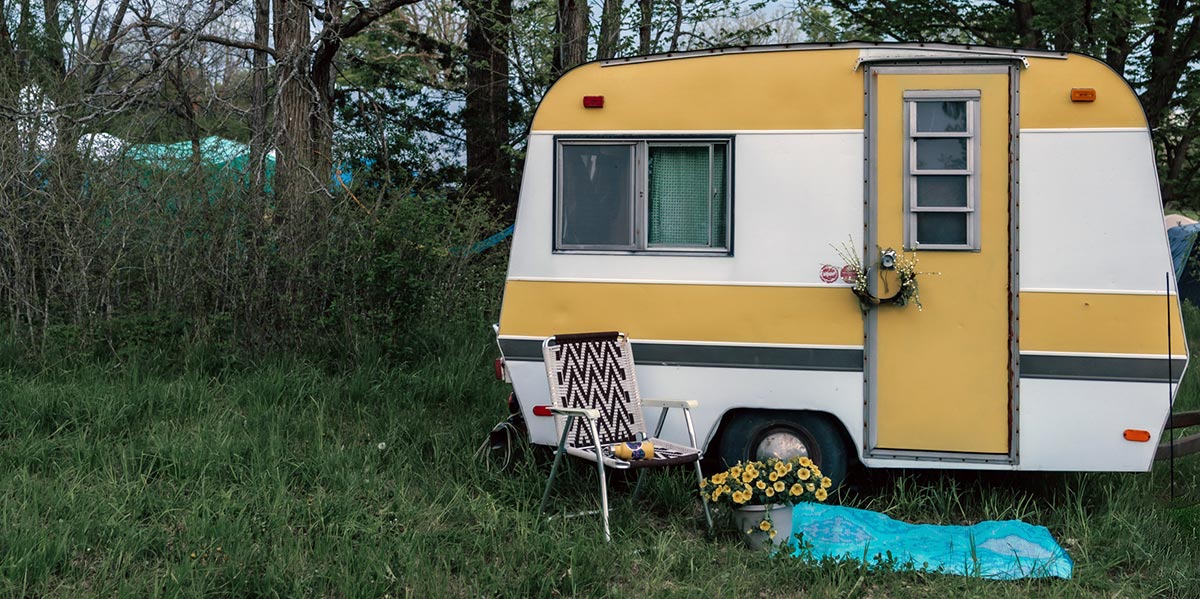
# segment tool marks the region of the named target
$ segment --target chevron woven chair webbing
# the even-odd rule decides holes
[[[553,365],[554,387],[553,405],[560,407],[597,409],[602,413],[597,425],[600,444],[605,446],[623,442],[635,441],[639,432],[644,439],[646,433],[631,354],[627,341],[616,338],[597,340],[587,339],[562,343],[563,336],[558,336],[560,344],[551,347]],[[582,449],[592,447],[592,441],[586,422],[576,418],[568,435],[568,446]]]

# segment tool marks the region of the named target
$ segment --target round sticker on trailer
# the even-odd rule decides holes
[[[856,270],[850,265],[846,265],[841,270],[840,276],[842,281],[849,284],[852,284],[856,282],[857,276]]]
[[[828,264],[824,264],[820,270],[820,277],[823,282],[828,284],[834,282],[838,279],[839,273],[837,268]]]

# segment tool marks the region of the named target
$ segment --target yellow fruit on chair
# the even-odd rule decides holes
[[[619,459],[628,461],[637,460],[646,460],[653,459],[654,453],[654,447],[652,443],[648,441],[634,442],[620,443],[613,446],[613,455]]]

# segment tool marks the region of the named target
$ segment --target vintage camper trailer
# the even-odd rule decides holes
[[[807,453],[837,476],[854,457],[869,467],[1141,471],[1150,467],[1187,357],[1147,123],[1130,85],[1099,60],[1068,53],[923,44],[852,43],[739,48],[607,60],[583,65],[564,75],[548,92],[533,119],[498,333],[499,346],[533,442],[555,445],[554,423],[541,406],[549,403],[541,341],[557,333],[620,330],[632,338],[644,397],[698,399],[695,421],[705,449],[729,461],[766,454]],[[837,252],[848,243],[866,269],[867,296],[886,297],[897,281],[880,249],[917,257],[920,306],[858,300],[853,269]],[[668,422],[667,437],[685,438],[681,423]]]

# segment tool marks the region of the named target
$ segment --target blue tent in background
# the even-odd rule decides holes
[[[231,175],[248,183],[248,168],[250,157],[250,150],[248,144],[213,136],[200,139],[200,157],[202,165],[216,172]],[[190,141],[169,144],[145,144],[129,146],[124,153],[126,158],[156,168],[170,171],[190,168],[193,160],[193,147]],[[482,252],[500,243],[513,234],[514,225],[510,225],[495,234],[468,247],[451,249],[456,253],[471,254]],[[330,180],[331,190],[349,189],[354,181],[351,163],[342,162],[334,165]],[[270,192],[276,164],[274,155],[265,156],[266,191]],[[357,163],[368,169],[372,167],[374,161],[368,158],[360,158]]]
[[[1195,255],[1200,246],[1196,243],[1200,230],[1200,223],[1180,225],[1167,229],[1175,275],[1181,299],[1187,300],[1200,307],[1200,258]]]
[[[200,139],[200,157],[202,165],[222,171],[227,170],[239,176],[247,176],[250,157],[250,149],[248,144],[213,136]],[[146,144],[130,146],[125,153],[126,158],[167,170],[173,170],[189,167],[193,158],[193,150],[191,141],[169,144]],[[331,189],[349,188],[353,183],[353,175],[350,163],[335,164],[331,178]],[[266,175],[268,192],[274,175],[276,162],[273,153],[264,157],[264,170]],[[373,161],[364,158],[361,163],[369,167]]]
[[[247,144],[214,136],[200,139],[200,158],[202,166],[248,181],[250,150]],[[169,171],[189,168],[193,159],[193,149],[191,141],[169,144],[145,144],[129,146],[124,153],[127,158],[153,167]],[[266,187],[269,192],[275,169],[275,158],[269,155],[264,157],[264,170],[267,181]]]
[[[220,167],[227,166],[244,171],[249,158],[250,150],[247,144],[214,136],[200,139],[200,153],[202,164]],[[130,146],[124,154],[129,158],[167,168],[175,167],[181,162],[190,162],[192,158],[192,142],[186,141],[169,144],[146,144]],[[266,159],[268,167],[273,170],[274,158],[269,156]]]

